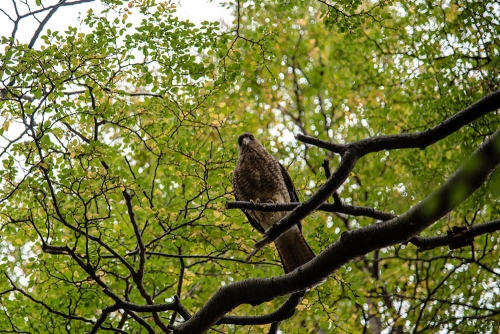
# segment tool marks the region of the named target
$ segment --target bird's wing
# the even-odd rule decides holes
[[[291,203],[292,202],[299,202],[298,196],[294,187],[293,182],[289,174],[285,168],[281,163],[279,163],[280,169],[288,191],[289,193]]]
[[[292,202],[300,202],[291,178],[289,174],[285,168],[280,162],[279,164],[283,178],[289,194],[290,200]],[[299,227],[300,232],[302,232],[302,226],[300,222],[296,225]]]
[[[265,231],[265,230],[260,224],[258,221],[251,217],[245,209],[241,209],[245,215],[252,226],[258,231],[263,234]],[[236,201],[239,201],[238,197],[234,194]]]

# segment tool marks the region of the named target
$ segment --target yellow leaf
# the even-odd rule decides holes
[[[105,167],[101,166],[99,169],[99,173],[102,177],[103,176],[107,175],[107,171]]]

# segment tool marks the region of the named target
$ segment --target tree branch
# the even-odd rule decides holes
[[[349,205],[345,204],[340,201],[336,201],[335,203],[323,203],[315,210],[330,212],[342,213],[354,216],[363,216],[385,221],[394,218],[394,214],[383,212],[370,207],[365,207]],[[298,207],[302,202],[278,203],[259,203],[239,201],[226,202],[226,209],[240,209],[257,211],[268,212],[291,211]]]
[[[450,245],[450,249],[458,248],[469,245],[475,237],[488,233],[496,232],[500,230],[500,219],[497,220],[471,226],[455,227],[444,236],[428,237],[421,237],[417,236],[409,240],[409,242],[417,246],[419,251],[426,251],[437,247]]]
[[[250,325],[255,325],[266,324],[283,321],[284,320],[291,317],[295,313],[295,309],[304,295],[306,291],[301,291],[291,295],[280,307],[270,314],[252,317],[248,316],[228,316],[222,317],[218,324]]]
[[[146,289],[143,283],[144,271],[145,264],[146,260],[145,256],[146,250],[138,224],[135,218],[135,214],[133,208],[132,201],[132,197],[125,189],[122,193],[125,200],[130,221],[133,227],[134,233],[136,237],[137,243],[139,250],[139,267],[136,272],[132,272],[132,277],[141,295],[146,301],[148,305],[153,305],[154,303],[153,299]],[[156,325],[161,328],[165,333],[170,332],[166,325],[163,322],[157,312],[153,312],[152,314]]]
[[[442,139],[483,115],[500,108],[500,90],[488,95],[462,111],[452,116],[435,127],[422,132],[411,134],[402,134],[364,139],[347,145],[338,145],[316,139],[312,140],[308,137],[301,135],[296,136],[298,140],[308,143],[314,143],[342,155],[342,160],[335,171],[324,185],[320,187],[317,193],[297,207],[265,232],[265,237],[256,244],[256,251],[275,240],[283,233],[303,219],[328,199],[345,181],[359,159],[367,154],[385,150],[408,148],[424,148]]]
[[[388,221],[343,233],[338,241],[330,245],[314,259],[290,273],[279,277],[250,279],[234,283],[220,288],[204,306],[190,319],[175,329],[175,333],[200,333],[207,330],[220,320],[222,316],[241,304],[247,304],[256,305],[283,295],[301,291],[320,283],[334,272],[354,258],[364,255],[372,251],[407,241],[445,215],[460,204],[482,185],[485,180],[500,164],[500,129],[481,145],[443,185],[405,213]],[[335,185],[339,180],[338,171],[349,167],[356,159],[355,154],[344,158],[340,166],[327,183]],[[320,192],[328,193],[324,186],[320,189],[318,199],[326,196]],[[296,212],[301,206],[313,206],[310,201],[301,204],[292,213]]]
[[[418,148],[423,149],[445,138],[458,130],[464,126],[489,113],[500,108],[500,90],[487,95],[480,100],[450,117],[433,128],[417,133],[382,136],[364,139],[347,145],[337,144],[300,134],[296,135],[297,140],[309,144],[323,148],[342,155],[344,151],[349,150],[351,146],[355,146],[359,149],[362,156],[384,150],[388,150],[410,148]]]

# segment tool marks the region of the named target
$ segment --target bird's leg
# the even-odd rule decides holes
[[[248,201],[254,204],[260,204],[260,200],[261,199],[257,198],[254,200],[251,199]]]
[[[272,204],[279,203],[279,201],[276,201],[272,198],[267,201],[267,202]],[[272,217],[271,215],[271,219],[273,219],[277,212],[273,212]]]

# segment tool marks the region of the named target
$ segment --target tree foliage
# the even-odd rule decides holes
[[[47,24],[64,6],[77,8],[90,0],[59,1],[49,4],[12,0],[12,8],[0,6],[2,17],[13,29],[2,37],[3,52],[0,57],[1,98],[0,233],[0,332],[164,332],[193,333],[208,330],[227,332],[275,332],[278,327],[285,333],[360,332],[490,332],[498,327],[498,247],[500,175],[494,170],[499,163],[500,6],[492,1],[386,1],[292,2],[277,0],[227,3],[236,20],[229,26],[216,22],[193,23],[177,19],[175,2],[107,0],[83,14],[80,24],[61,31],[47,29]],[[232,203],[231,174],[237,158],[237,136],[244,131],[253,132],[290,172],[303,204],[259,209],[293,211],[263,238],[252,229],[239,209],[256,204]],[[274,246],[265,246],[248,262],[247,254],[272,240],[299,219],[304,219],[304,236],[319,257],[284,277]],[[20,42],[20,27],[32,16],[39,22],[28,43]]]

